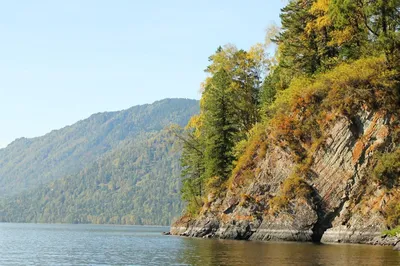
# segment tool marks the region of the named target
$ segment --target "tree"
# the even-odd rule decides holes
[[[211,64],[207,67],[206,72],[210,74],[211,78],[206,80],[203,87],[205,88],[212,77],[218,73],[223,69],[227,77],[227,87],[231,100],[232,108],[235,109],[234,115],[238,126],[239,131],[248,131],[255,123],[259,121],[260,93],[262,81],[262,77],[267,70],[268,59],[263,46],[259,44],[255,44],[249,51],[239,50],[234,45],[227,45],[223,48],[219,47],[216,53],[209,58]]]
[[[204,125],[203,129],[205,141],[206,178],[210,178],[216,176],[225,181],[230,175],[232,168],[232,164],[235,159],[233,153],[233,149],[236,143],[246,138],[246,134],[260,119],[260,95],[262,76],[266,73],[268,59],[263,46],[258,43],[248,51],[239,50],[234,46],[228,45],[223,48],[219,47],[215,54],[209,57],[211,63],[206,70],[210,75],[203,84],[203,93],[201,103],[201,111],[204,116]]]
[[[230,174],[232,168],[233,154],[233,149],[236,139],[236,135],[239,131],[238,125],[236,120],[238,117],[235,113],[233,98],[229,88],[231,81],[228,74],[224,69],[221,69],[214,74],[207,85],[203,94],[204,100],[202,107],[204,114],[205,151],[206,178],[210,178],[216,176],[222,180],[226,180]]]
[[[230,177],[235,158],[234,151],[235,144],[248,137],[246,133],[260,120],[259,110],[260,106],[260,93],[262,77],[265,73],[268,60],[263,45],[256,44],[249,51],[239,50],[234,46],[228,45],[217,49],[216,53],[209,57],[210,64],[205,71],[209,74],[202,85],[202,95],[199,115],[192,118],[186,127],[186,131],[180,137],[183,143],[183,150],[181,164],[183,168],[182,175],[182,198],[188,202],[188,212],[193,213],[195,207],[199,208],[202,203],[202,198],[209,189],[219,189],[221,184]]]
[[[370,54],[372,50],[376,53],[383,52],[386,56],[389,63],[392,67],[398,67],[400,57],[399,53],[400,43],[399,35],[400,17],[400,0],[357,0],[353,1],[347,0],[331,0],[329,4],[329,13],[334,23],[336,30],[336,40],[348,47],[357,47],[360,54]],[[357,50],[352,49],[354,54]]]
[[[310,12],[313,1],[311,0],[297,0],[293,1],[290,1],[288,5],[282,9],[281,17],[282,29],[280,33],[273,39],[279,47],[280,60],[279,65],[289,71],[291,76],[296,76],[299,74],[312,74],[316,72],[321,65],[321,60],[318,49],[316,32],[312,29],[307,29],[308,24],[313,21],[314,17]]]
[[[200,136],[201,119],[201,115],[195,115],[189,121],[184,133],[175,131],[175,135],[183,142],[183,149],[181,157],[181,163],[182,169],[181,173],[182,183],[181,191],[182,199],[189,203],[188,209],[198,209],[201,205],[201,198],[204,192],[204,175],[205,171],[204,160],[204,144],[203,146],[204,139]]]

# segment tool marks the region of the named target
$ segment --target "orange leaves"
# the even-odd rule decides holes
[[[352,159],[353,164],[356,164],[359,160],[364,151],[365,145],[363,140],[359,140],[355,145],[353,150]]]
[[[278,137],[282,135],[286,135],[292,133],[292,132],[295,127],[294,120],[293,116],[287,116],[283,115],[274,119],[273,124],[276,130],[274,130],[272,134],[273,134]]]

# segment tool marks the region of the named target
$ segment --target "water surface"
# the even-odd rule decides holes
[[[170,236],[162,236],[160,232],[167,231],[168,227],[116,226],[82,225],[15,224],[0,224],[0,265],[350,265],[354,266],[369,265],[400,265],[400,252],[393,251],[390,247],[381,247],[361,245],[340,245],[330,244],[318,245],[306,243],[267,243],[261,242],[197,239],[193,239]]]

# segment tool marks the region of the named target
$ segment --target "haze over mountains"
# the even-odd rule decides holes
[[[15,222],[52,222],[97,223],[151,224],[168,224],[173,217],[180,214],[182,208],[179,198],[179,162],[180,150],[175,139],[165,131],[165,127],[171,124],[185,125],[191,116],[199,111],[199,101],[184,99],[167,99],[151,104],[136,106],[124,111],[100,113],[59,130],[55,130],[44,136],[31,139],[22,138],[15,141],[0,151],[0,221]]]

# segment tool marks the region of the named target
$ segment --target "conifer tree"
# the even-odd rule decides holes
[[[224,180],[226,180],[230,173],[232,167],[233,155],[232,151],[235,144],[235,135],[238,131],[236,118],[234,114],[233,101],[232,95],[229,91],[230,82],[231,82],[227,73],[224,69],[222,69],[215,73],[205,89],[204,95],[205,99],[202,106],[204,113],[204,130],[206,142],[205,143],[205,155],[206,177],[209,178],[216,176]]]
[[[311,7],[314,1],[310,0],[297,0],[293,1],[290,1],[288,5],[281,10],[281,16],[282,30],[274,40],[278,44],[280,53],[280,66],[288,71],[290,70],[290,73],[284,73],[284,75],[288,75],[295,76],[299,74],[313,74],[319,69],[321,62],[318,49],[316,32],[312,29],[307,30],[307,24],[313,21],[314,17],[310,12]]]

